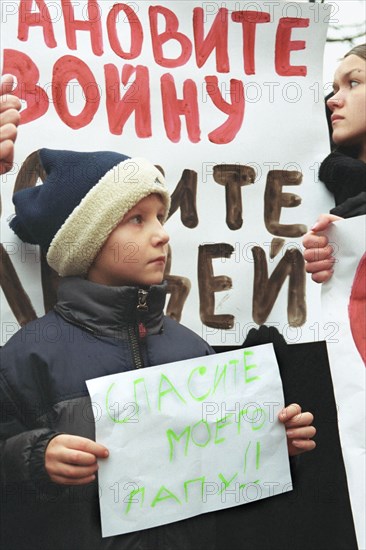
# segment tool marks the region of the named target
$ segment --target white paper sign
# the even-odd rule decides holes
[[[339,430],[348,483],[359,548],[366,548],[365,529],[366,508],[365,504],[366,440],[365,408],[366,386],[365,368],[366,356],[366,216],[362,216],[333,223],[327,234],[336,252],[336,260],[333,277],[322,287],[322,306],[324,323],[331,322],[339,327],[335,338],[328,340],[327,345],[338,412]]]
[[[96,424],[96,440],[110,450],[110,457],[99,464],[100,505],[103,537],[126,533],[172,522],[207,512],[250,502],[292,490],[285,430],[277,418],[277,413],[283,405],[282,385],[272,344],[255,347],[112,375],[88,381],[87,386],[91,397]]]

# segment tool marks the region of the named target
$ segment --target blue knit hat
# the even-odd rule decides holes
[[[153,193],[157,193],[162,197],[167,217],[170,205],[170,197],[162,174],[153,164],[141,158],[130,158],[120,153],[108,151],[90,152],[79,152],[60,150],[40,149],[39,158],[47,176],[43,184],[16,192],[13,197],[16,213],[10,222],[10,226],[20,239],[26,242],[39,245],[47,254],[47,261],[61,276],[86,275],[93,261],[109,235],[122,219],[126,213],[142,199]]]

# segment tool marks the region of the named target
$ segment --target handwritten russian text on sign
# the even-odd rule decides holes
[[[277,421],[277,413],[283,405],[282,386],[272,345],[266,345],[188,360],[99,378],[87,381],[96,423],[96,439],[110,450],[110,457],[100,463],[99,476],[101,514],[103,536],[116,535],[176,521],[206,512],[234,506],[278,494],[292,489],[284,427]]]
[[[331,208],[324,187],[317,183],[318,163],[327,155],[329,146],[321,85],[321,63],[330,5],[276,2],[219,2],[176,1],[117,3],[109,0],[51,1],[3,0],[0,4],[5,31],[2,36],[3,70],[16,76],[18,84],[15,92],[24,102],[16,159],[18,165],[33,151],[44,146],[82,150],[115,150],[133,156],[144,156],[164,169],[173,202],[167,229],[171,236],[171,253],[166,275],[169,287],[168,313],[215,345],[241,345],[251,327],[265,323],[276,326],[290,343],[314,338],[313,327],[318,318],[318,294],[306,285],[300,238],[321,212]],[[27,295],[34,296],[28,265],[41,261],[35,250],[16,241],[5,221],[13,212],[11,200],[17,168],[2,186],[5,199],[2,235],[9,274],[4,294],[11,309],[2,328],[5,342],[17,328],[14,318],[21,324],[43,312],[40,296],[34,311]],[[37,179],[37,165],[26,169],[16,187],[33,185]],[[43,290],[46,307],[51,306],[54,295],[43,270]],[[20,280],[14,276],[13,264]]]

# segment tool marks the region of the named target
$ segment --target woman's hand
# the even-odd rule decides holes
[[[109,454],[108,449],[101,445],[87,438],[71,435],[61,434],[50,440],[45,453],[45,468],[51,480],[55,483],[69,485],[80,485],[89,483],[94,481],[98,469],[97,458],[107,458]]]
[[[312,278],[315,282],[320,283],[328,281],[331,277],[333,273],[333,267],[335,260],[333,256],[333,249],[325,235],[318,235],[318,233],[327,229],[330,223],[343,218],[330,214],[322,214],[308,233],[303,237],[303,244],[305,248],[303,255],[306,262],[306,271],[312,274]]]
[[[290,456],[294,456],[312,450],[316,447],[316,443],[312,440],[316,433],[316,429],[312,424],[314,417],[310,412],[303,412],[299,404],[292,404],[281,410],[278,416],[280,422],[284,423],[286,430],[288,450]]]

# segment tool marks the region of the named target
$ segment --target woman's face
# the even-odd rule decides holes
[[[338,145],[359,145],[363,148],[366,144],[366,61],[356,55],[352,54],[344,59],[340,64],[335,74],[334,81],[334,96],[329,99],[327,104],[332,113],[331,119],[333,130],[332,140]]]

